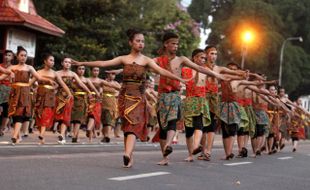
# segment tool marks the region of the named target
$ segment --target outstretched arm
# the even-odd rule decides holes
[[[121,65],[123,63],[122,60],[122,56],[118,56],[120,57],[117,57],[111,60],[105,61],[95,61],[83,62],[79,62],[75,60],[72,59],[72,65],[80,66],[81,65],[92,67],[107,67]]]
[[[266,80],[265,77],[261,76],[260,75],[256,73],[251,73],[250,71],[249,76],[252,76],[259,80],[261,80],[265,81]]]
[[[220,73],[223,73],[232,75],[245,76],[247,72],[246,71],[238,70],[232,70],[228,68],[220,66],[216,66],[219,67]]]
[[[181,78],[166,70],[157,65],[151,58],[147,58],[148,60],[147,64],[152,70],[153,71],[161,75],[168,77],[172,79],[177,80],[183,83],[185,83],[185,81]]]
[[[255,92],[259,94],[263,94],[268,96],[272,96],[271,95],[269,91],[262,90],[257,87],[257,86],[250,85],[248,86],[244,87]]]
[[[113,73],[117,75],[118,74],[122,73],[123,71],[123,69],[119,69],[115,70],[107,70],[104,72],[109,73]]]
[[[213,71],[207,67],[203,67],[198,65],[194,63],[186,57],[185,56],[181,56],[182,59],[184,64],[185,65],[199,72],[206,74],[210,76],[212,76],[221,80],[226,80],[226,78],[220,74],[217,73]]]

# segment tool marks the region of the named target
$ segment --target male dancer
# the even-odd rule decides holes
[[[204,160],[209,161],[211,156],[211,152],[214,140],[215,131],[216,127],[216,120],[219,116],[219,91],[218,89],[219,81],[215,78],[211,76],[208,76],[206,82],[206,98],[208,101],[210,112],[211,123],[206,129],[203,134],[202,141],[201,143],[203,148],[202,154],[197,158],[200,160]],[[225,67],[218,66],[216,65],[217,55],[217,50],[215,46],[207,46],[204,51],[207,57],[207,61],[205,65],[205,67],[210,69],[214,72],[218,74],[228,74],[238,76],[244,75],[246,73],[243,71],[237,71],[231,70]]]
[[[3,130],[6,128],[4,127],[8,127],[9,120],[8,115],[8,105],[10,90],[11,90],[10,85],[11,84],[10,77],[0,80],[0,106],[2,110],[1,117],[1,121],[0,132],[0,136],[2,136],[4,135]],[[6,50],[4,54],[5,62],[1,64],[0,63],[0,68],[2,68],[6,69],[12,65],[14,58],[14,53],[10,50]]]

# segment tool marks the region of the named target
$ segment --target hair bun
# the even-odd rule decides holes
[[[126,34],[129,38],[137,32],[135,29],[128,29],[126,32]]]
[[[17,52],[22,51],[26,51],[26,49],[25,48],[21,46],[17,46]]]
[[[134,36],[137,34],[143,34],[140,30],[134,29],[128,29],[126,32],[127,37],[128,35],[129,40],[133,40]]]

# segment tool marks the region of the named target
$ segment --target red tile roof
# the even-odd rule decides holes
[[[19,10],[15,7],[9,6],[13,4],[8,2],[9,1],[15,1],[13,0],[0,0],[0,25],[13,25],[24,26],[28,28],[48,34],[56,36],[62,36],[65,32],[45,19],[38,15],[37,14],[34,8],[33,4],[31,0],[29,0],[29,5],[30,11],[29,11],[31,14],[23,12]]]

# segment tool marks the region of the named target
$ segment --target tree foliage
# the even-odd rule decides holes
[[[215,1],[201,0],[193,0],[191,7],[197,7],[188,11],[197,22],[201,22],[212,30],[206,43],[216,45],[219,50],[219,63],[225,64],[230,61],[241,62],[241,53],[244,47],[241,38],[241,33],[247,29],[255,31],[255,41],[247,46],[247,54],[245,60],[245,68],[266,74],[271,79],[278,79],[280,59],[280,50],[283,43],[288,37],[294,37],[303,36],[303,43],[296,41],[290,41],[286,44],[284,54],[282,84],[286,89],[294,98],[297,96],[310,93],[310,81],[308,78],[310,75],[310,36],[309,32],[310,26],[310,9],[310,1],[306,0],[219,0]],[[209,24],[206,15],[211,15],[213,19]]]
[[[181,39],[180,49],[179,53],[185,55],[190,55],[191,50],[195,48],[199,42],[199,37],[193,31],[194,21],[187,12],[181,9],[178,0],[158,0],[154,1],[144,0],[137,0],[133,1],[129,0],[55,0],[46,1],[38,0],[34,0],[35,5],[39,14],[64,30],[67,33],[61,38],[46,36],[38,38],[38,45],[39,55],[43,51],[49,51],[53,53],[58,60],[63,54],[68,55],[80,60],[101,60],[110,59],[116,56],[125,54],[129,52],[128,41],[126,34],[126,30],[130,28],[134,28],[142,30],[145,34],[146,42],[146,47],[144,53],[150,56],[157,56],[156,51],[161,46],[161,37],[165,30],[172,30],[176,32],[180,35]]]

